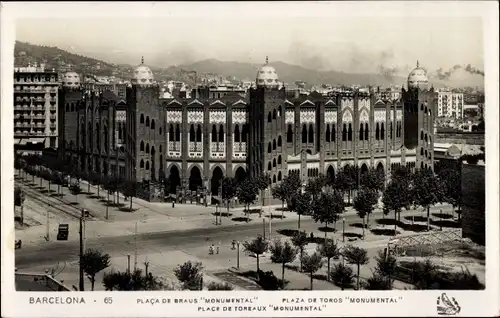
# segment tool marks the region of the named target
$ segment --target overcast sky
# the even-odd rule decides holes
[[[376,72],[380,66],[396,68],[401,75],[415,66],[417,60],[431,71],[440,68],[446,70],[457,64],[462,65],[470,64],[483,71],[483,22],[480,17],[464,16],[463,10],[458,14],[453,14],[455,6],[438,10],[431,10],[432,14],[422,15],[429,8],[419,8],[408,5],[384,12],[370,4],[354,7],[339,3],[315,5],[292,4],[282,3],[278,5],[260,2],[241,7],[237,3],[211,5],[197,3],[196,7],[183,4],[172,6],[145,5],[144,10],[133,13],[109,15],[95,7],[80,9],[73,8],[71,18],[61,8],[49,19],[33,13],[30,17],[16,20],[16,39],[36,44],[53,45],[79,53],[86,54],[117,63],[139,64],[142,54],[147,64],[163,67],[211,58],[227,61],[263,63],[267,54],[271,61],[281,61],[321,70],[333,69],[348,72]],[[82,13],[88,11],[86,17],[79,17],[76,12]],[[207,10],[213,10],[214,14],[206,15]]]

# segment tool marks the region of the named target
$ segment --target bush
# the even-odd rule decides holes
[[[264,290],[278,290],[283,286],[281,285],[285,286],[289,282],[285,281],[282,285],[282,280],[276,277],[272,271],[269,271],[265,272],[259,269],[258,273],[259,279],[257,282]]]
[[[207,288],[209,291],[226,290],[233,290],[234,288],[229,284],[225,282],[225,283],[210,282],[207,286]]]
[[[354,275],[353,271],[350,267],[346,266],[341,263],[334,265],[332,270],[329,274],[331,279],[335,284],[343,289],[352,287],[352,286],[354,282]]]
[[[375,273],[372,277],[367,280],[368,281],[363,284],[363,288],[369,290],[392,290],[392,280],[388,277],[378,274]]]

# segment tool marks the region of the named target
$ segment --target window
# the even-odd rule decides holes
[[[224,129],[223,125],[220,125],[219,130],[219,142],[224,142]]]
[[[292,143],[293,141],[293,134],[292,125],[290,124],[288,125],[287,136],[287,143]]]
[[[68,112],[70,111],[69,103],[66,103],[65,107],[65,111]]]
[[[307,128],[305,124],[303,125],[302,134],[302,143],[307,143]]]
[[[274,109],[273,112],[273,118],[271,118],[275,120],[276,118],[277,112],[276,114],[276,109]]]
[[[217,130],[215,125],[212,126],[212,131],[211,136],[212,134],[211,138],[212,136],[211,141],[213,142],[217,142]]]
[[[180,126],[178,123],[176,126],[176,140],[174,141],[180,142]]]
[[[155,122],[153,118],[151,121],[151,129],[154,130],[155,128]]]
[[[423,147],[421,147],[420,150],[420,154],[423,155],[424,153]]]
[[[281,117],[282,115],[282,108],[280,105],[278,108],[278,117]]]
[[[189,137],[189,141],[191,142],[195,142],[196,138],[194,124],[191,124],[190,128]]]
[[[271,142],[269,142],[268,145],[268,153],[271,153]]]
[[[146,153],[149,153],[150,147],[149,148],[149,143],[146,144],[146,150],[145,148]]]
[[[149,127],[150,125],[149,115],[148,117],[147,115],[146,120],[146,127]]]
[[[424,133],[422,130],[420,134],[420,139],[423,140],[424,140]]]
[[[169,141],[175,141],[174,127],[173,124],[170,124],[169,131]]]
[[[390,125],[390,138],[392,141],[393,137],[393,124],[391,120]]]
[[[247,124],[243,124],[241,136],[241,141],[243,142],[247,142],[247,135],[248,131]]]
[[[378,140],[380,139],[380,127],[378,122],[377,121],[376,126],[375,139]]]
[[[309,127],[308,141],[309,143],[313,143],[314,141],[314,129],[312,124],[310,124]]]
[[[336,128],[335,124],[332,124],[331,136],[331,140],[332,142],[336,142]]]
[[[271,112],[269,112],[268,117],[268,123],[271,123],[272,119],[271,114]]]
[[[368,123],[365,123],[364,137],[366,141],[367,140],[368,142],[369,138],[369,128]]]
[[[281,181],[282,177],[282,175],[280,171],[278,174],[278,181]]]
[[[273,167],[276,167],[276,159],[273,159]]]
[[[268,169],[269,171],[272,170],[271,163],[270,161],[268,164]]]
[[[144,116],[142,113],[140,116],[140,124],[144,124]]]
[[[141,141],[140,146],[140,151],[144,151],[144,143],[145,142]]]
[[[383,121],[381,124],[380,138],[381,137],[380,139],[383,140],[385,139],[385,129]]]
[[[343,126],[342,135],[342,141],[347,141],[347,126],[344,122]]]
[[[162,133],[162,127],[160,127],[159,130],[159,135],[163,134]]]
[[[162,145],[159,145],[159,149],[160,153],[162,153]],[[161,160],[161,155],[160,156],[160,162]]]
[[[277,146],[280,147],[282,146],[282,137],[280,136],[278,136],[278,141]]]
[[[326,139],[326,142],[330,142],[331,135],[330,128],[330,124],[327,124],[325,135]]]
[[[363,141],[364,133],[364,124],[362,123],[360,124],[359,135],[359,140],[362,141]]]
[[[276,150],[276,141],[277,140],[273,139],[273,150]]]
[[[144,160],[141,159],[140,164],[140,168],[144,168]]]
[[[424,109],[424,107],[422,103],[420,109],[422,112]]]
[[[201,125],[198,124],[197,129],[196,136],[196,140],[197,142],[201,142],[202,140],[202,132]]]
[[[150,161],[146,161],[145,169],[148,170],[149,170],[150,167],[149,162]]]
[[[236,142],[240,142],[240,134],[239,125],[235,125],[234,134],[234,141]]]
[[[276,183],[276,175],[273,175],[273,183]]]
[[[348,130],[348,141],[352,141],[352,125],[353,124],[349,123]]]
[[[280,154],[278,157],[278,163],[277,161],[278,165],[280,165],[282,164],[282,159]]]

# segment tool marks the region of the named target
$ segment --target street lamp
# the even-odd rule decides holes
[[[84,253],[85,248],[84,247],[84,239],[85,233],[84,235],[85,227],[85,218],[88,211],[84,209],[81,210],[81,215],[79,219],[79,237],[80,241],[79,258],[80,259],[79,266],[79,289],[80,291],[84,291],[84,273],[82,265],[82,260]]]
[[[342,241],[345,242],[345,217],[343,217],[342,220],[342,232],[343,230],[342,237]]]
[[[240,258],[239,253],[240,255],[239,251],[240,253],[240,243],[241,242],[237,241],[237,269],[239,269],[240,265]]]
[[[215,207],[215,225],[218,225],[218,204],[216,204]]]

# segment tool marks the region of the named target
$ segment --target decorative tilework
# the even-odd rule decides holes
[[[325,123],[336,123],[337,121],[337,112],[335,111],[325,111]]]
[[[401,121],[402,119],[402,110],[397,110],[396,113],[396,119],[397,121]]]
[[[203,123],[203,111],[188,111],[188,123]]]
[[[182,123],[182,112],[180,111],[167,111],[167,123]]]
[[[293,124],[295,121],[295,112],[292,110],[287,110],[285,113],[285,123],[288,124]]]
[[[233,111],[232,114],[232,120],[233,124],[242,124],[246,123],[246,112],[244,111]]]
[[[312,111],[301,110],[300,113],[300,123],[314,123],[315,121],[315,111],[310,110]]]
[[[362,109],[359,117],[359,122],[367,122],[369,121],[369,117],[368,112],[366,109]]]
[[[226,123],[226,113],[225,111],[217,110],[213,110],[211,111],[210,112],[210,123],[222,123],[222,124]]]
[[[352,122],[353,118],[351,112],[349,111],[345,111],[343,114],[342,118],[342,122]]]
[[[346,108],[351,110],[352,112],[354,103],[353,104],[353,99],[349,97],[343,97],[341,101],[341,109],[343,112]]]
[[[375,122],[385,122],[386,120],[386,111],[384,110],[375,110],[374,115]]]

